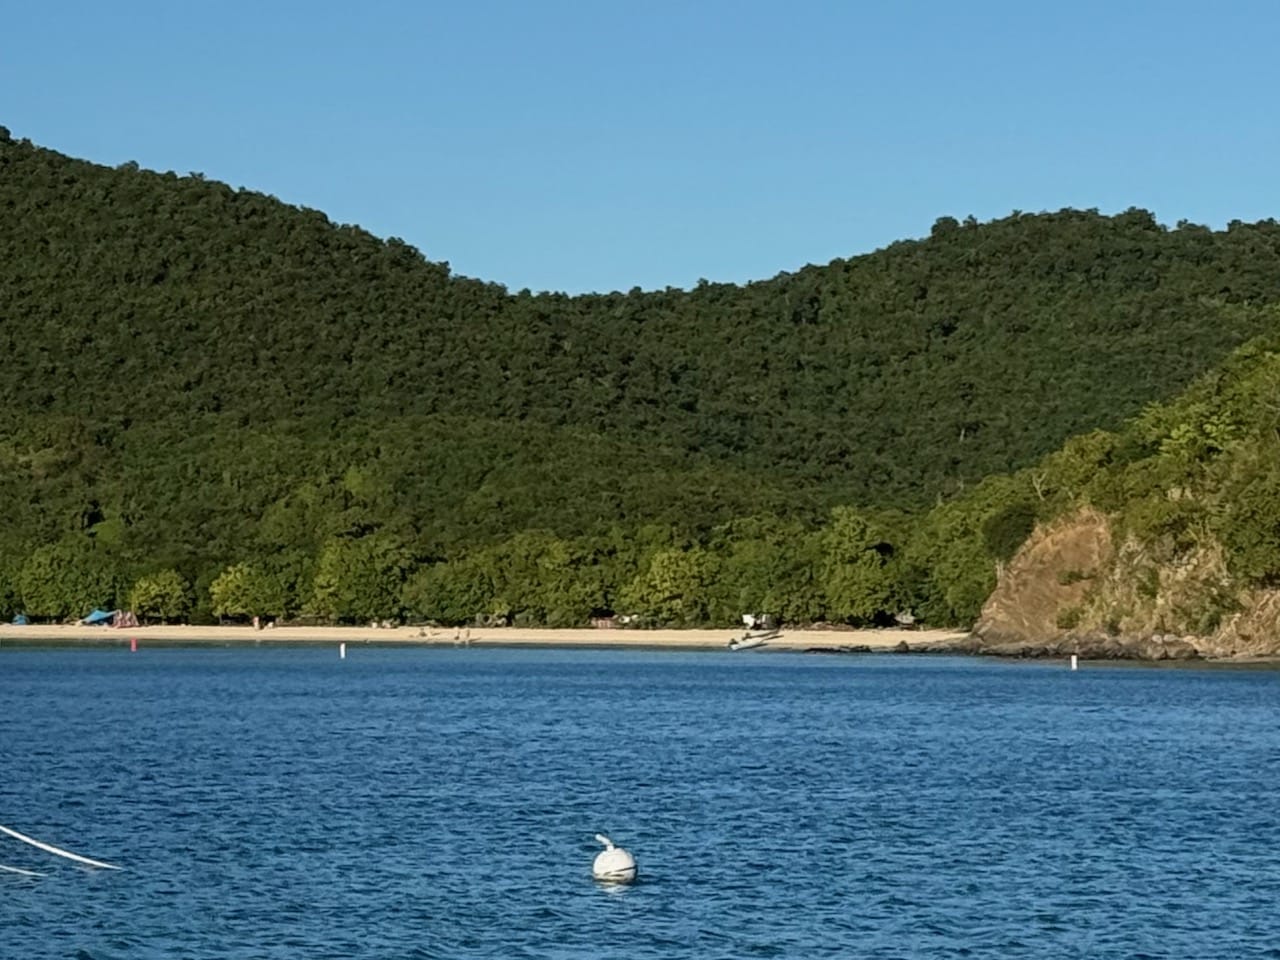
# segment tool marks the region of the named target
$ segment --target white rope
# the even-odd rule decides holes
[[[31,877],[43,877],[46,875],[37,872],[0,864],[0,871]]]
[[[106,869],[121,869],[118,866],[84,857],[39,841],[4,826],[0,824],[0,831],[21,841],[52,854],[91,866]]]

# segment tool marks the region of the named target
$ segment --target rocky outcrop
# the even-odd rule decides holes
[[[1101,512],[1087,508],[1035,531],[999,576],[996,589],[986,603],[969,639],[952,649],[1012,657],[1064,657],[1076,654],[1085,659],[1173,660],[1280,657],[1280,591],[1242,591],[1234,586],[1219,545],[1207,539],[1193,548],[1162,556],[1130,540],[1115,546],[1111,523]]]
[[[1280,656],[1280,590],[1254,590],[1243,594],[1240,611],[1225,619],[1220,628],[1200,644],[1205,656],[1217,658],[1249,658],[1258,657],[1271,658]]]
[[[1133,636],[1114,636],[1092,633],[1068,633],[1056,638],[1037,641],[990,642],[978,638],[973,651],[990,655],[1026,658],[1058,657],[1065,658],[1074,654],[1085,660],[1106,660],[1133,659],[1157,661],[1199,659],[1205,655],[1193,637],[1182,637],[1170,634],[1145,637]]]
[[[995,590],[985,604],[973,634],[987,647],[1015,647],[1020,644],[1039,644],[1060,640],[1079,625],[1079,617],[1092,582],[1109,563],[1113,554],[1110,525],[1104,515],[1092,510],[1086,510],[1043,528],[1037,528],[1006,568],[1000,572]]]

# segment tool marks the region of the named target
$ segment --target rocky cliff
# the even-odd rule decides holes
[[[1280,590],[1241,590],[1228,573],[1220,546],[1210,539],[1178,552],[1158,550],[1126,538],[1117,544],[1111,519],[1086,507],[1051,524],[1037,528],[1000,575],[965,648],[975,652],[1012,656],[1065,656],[1075,653],[1085,658],[1170,659],[1280,657]]]

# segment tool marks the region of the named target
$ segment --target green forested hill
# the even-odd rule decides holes
[[[916,509],[993,473],[1025,466],[1079,432],[1116,425],[1151,401],[1170,396],[1244,340],[1267,330],[1268,313],[1235,306],[1280,301],[1280,226],[1271,221],[1215,232],[1191,225],[1166,230],[1141,210],[1106,218],[1094,212],[1018,215],[987,224],[940,219],[928,239],[746,285],[582,296],[534,295],[459,277],[407,247],[260,195],[205,180],[83,162],[0,136],[0,319],[6,362],[0,370],[0,488],[11,508],[0,521],[0,546],[15,572],[39,548],[91,546],[126,583],[156,566],[175,569],[200,590],[229,563],[289,555],[310,571],[329,545],[370,539],[394,545],[405,579],[424,563],[535,529],[566,539],[655,526],[699,538],[738,517],[768,516],[818,525],[834,505]]]
[[[1093,651],[1093,655],[1159,657],[1195,653],[1207,656],[1275,656],[1280,650],[1280,337],[1272,333],[1242,347],[1172,400],[1151,405],[1117,431],[1095,431],[1075,438],[1031,468],[987,482],[986,498],[968,494],[949,505],[956,512],[993,517],[1035,514],[1040,528],[1009,566],[978,625],[984,643],[998,649]],[[986,581],[969,593],[980,594],[996,586],[989,565],[970,564],[968,574]]]

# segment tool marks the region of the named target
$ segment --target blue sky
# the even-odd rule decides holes
[[[101,163],[206,174],[408,242],[460,273],[520,288],[583,291],[694,285],[700,278],[740,283],[923,236],[938,216],[996,218],[1015,210],[1146,207],[1168,224],[1184,219],[1213,226],[1280,215],[1279,4],[1267,2],[849,2],[481,0],[463,2],[57,3],[6,3],[0,45],[0,123],[41,145]]]

